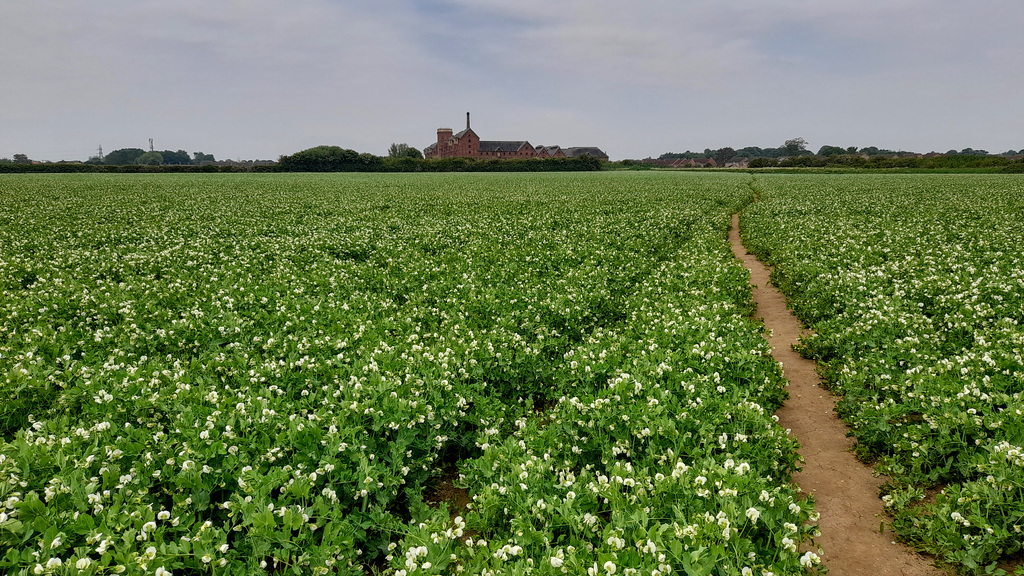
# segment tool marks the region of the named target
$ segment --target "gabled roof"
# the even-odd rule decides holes
[[[608,158],[607,154],[598,148],[596,147],[571,147],[562,149],[564,153],[568,157],[574,157],[581,156],[585,154],[595,158]]]
[[[500,151],[505,152],[509,152],[518,151],[525,147],[530,146],[529,141],[485,141],[481,140],[479,144],[479,152],[496,152]]]

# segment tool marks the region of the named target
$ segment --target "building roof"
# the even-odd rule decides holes
[[[567,157],[574,157],[581,156],[585,154],[595,158],[608,158],[607,154],[597,147],[571,147],[562,149],[564,153]]]
[[[485,141],[481,140],[479,143],[479,152],[496,152],[500,151],[507,152],[517,151],[529,145],[529,141]]]

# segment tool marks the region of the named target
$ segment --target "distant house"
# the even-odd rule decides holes
[[[478,156],[483,157],[514,158],[531,158],[536,156],[536,150],[528,141],[479,141]]]
[[[467,111],[465,129],[455,134],[451,128],[438,128],[437,133],[437,140],[424,148],[423,153],[425,158],[446,158],[457,157],[480,158],[571,158],[586,154],[602,160],[608,160],[607,154],[595,147],[585,147],[563,148],[556,146],[535,147],[527,141],[482,141],[470,126],[470,115]]]
[[[725,162],[724,167],[729,168],[747,168],[749,165],[749,158],[736,156],[732,158]]]
[[[538,158],[563,158],[567,156],[562,149],[558,146],[538,146],[535,148]]]
[[[672,163],[672,167],[717,167],[717,162],[712,158],[696,158],[694,159],[678,159]]]

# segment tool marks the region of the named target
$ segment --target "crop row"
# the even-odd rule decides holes
[[[457,175],[267,175],[11,176],[0,180],[0,387],[7,401],[0,408],[0,568],[9,573],[365,573],[625,573],[786,574],[802,572],[818,559],[802,550],[813,529],[814,507],[786,483],[795,463],[795,445],[771,418],[786,393],[759,326],[745,319],[751,308],[746,272],[732,259],[724,234],[731,214],[750,199],[742,177],[665,174]],[[462,511],[438,506],[430,496],[450,476],[472,501]]]
[[[744,212],[741,227],[747,247],[774,266],[773,281],[784,290],[797,314],[816,333],[802,342],[802,353],[823,362],[828,383],[843,396],[837,411],[850,423],[863,457],[879,460],[880,470],[892,478],[883,499],[895,517],[895,531],[914,545],[973,572],[1019,552],[1024,541],[1024,299],[1024,188],[1019,178],[1003,176],[786,176],[758,176],[759,201]]]

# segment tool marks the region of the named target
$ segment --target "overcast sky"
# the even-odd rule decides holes
[[[615,159],[657,156],[665,152],[748,146],[775,147],[792,137],[803,137],[814,151],[823,145],[893,148],[924,152],[972,147],[997,152],[1024,147],[1024,0],[731,0],[510,0],[503,2],[459,0],[181,0],[156,2],[145,0],[0,0],[0,158],[23,153],[36,160],[86,160],[101,144],[105,153],[127,147],[166,149],[213,154],[219,159],[272,159],[323,143],[384,155],[392,141],[422,148],[435,140],[437,127],[462,128],[469,110],[474,130],[485,140],[527,140],[535,145],[598,146]]]

